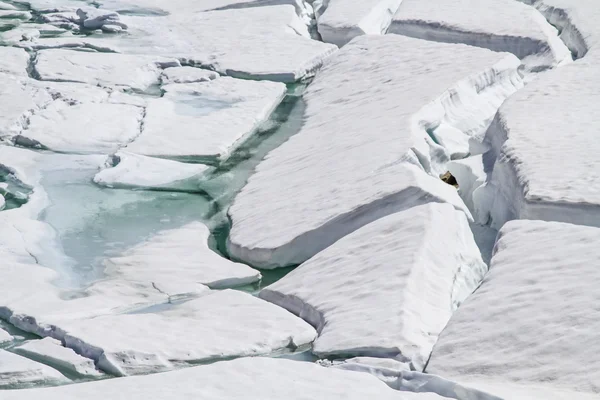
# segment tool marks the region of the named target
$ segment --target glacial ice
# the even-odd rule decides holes
[[[221,288],[245,285],[259,280],[261,276],[259,272],[243,264],[231,262],[211,250],[208,245],[210,230],[201,222],[194,222],[180,228],[160,232],[143,243],[129,249],[119,256],[111,258],[105,262],[109,273],[127,281],[150,281],[164,293],[184,293],[188,290],[194,291],[194,286],[199,284],[208,286],[212,288]]]
[[[286,91],[285,84],[265,81],[260,82],[224,77],[204,82],[166,85],[161,88],[166,92],[162,98],[149,100],[147,106],[141,135],[126,147],[128,151],[143,155],[194,161],[200,160],[221,161],[226,159],[236,147],[255,132],[259,125],[267,119],[284,97]]]
[[[478,155],[467,158],[452,161],[447,164],[448,171],[455,177],[459,187],[459,194],[471,212],[475,209],[473,197],[475,190],[485,183],[487,176],[484,168],[483,155]]]
[[[598,65],[584,62],[577,62],[570,65],[548,72],[513,96],[501,107],[485,137],[491,149],[486,158],[492,161],[497,157],[489,182],[475,191],[476,203],[478,220],[485,223],[491,218],[492,226],[499,228],[509,219],[534,219],[566,222],[600,227],[600,194],[598,187],[600,176],[597,160],[600,149],[596,139],[598,118],[592,109],[600,97],[600,82],[597,78]]]
[[[32,359],[36,359],[44,363],[84,377],[99,377],[104,375],[96,369],[93,361],[77,354],[72,350],[62,346],[61,342],[49,337],[39,340],[31,340],[15,348],[14,352]]]
[[[94,176],[94,182],[99,185],[114,188],[124,188],[145,189],[194,192],[200,192],[201,182],[213,168],[200,164],[188,164],[175,161],[144,156],[124,151],[120,151],[108,158],[105,168]]]
[[[401,392],[393,390],[375,378],[366,374],[320,367],[314,364],[274,358],[252,357],[222,362],[154,375],[123,378],[51,388],[3,391],[3,400],[29,400],[33,398],[42,398],[46,400],[79,400],[86,398],[96,400],[126,398],[130,400],[174,400],[189,399],[220,400],[248,399],[273,400],[339,399],[350,400],[363,400],[367,398],[375,398],[379,400],[444,400],[440,396],[433,394]]]
[[[72,106],[64,102],[55,102],[42,111],[32,116],[29,120],[29,126],[15,139],[16,143],[29,147],[36,147],[59,152],[82,153],[107,153],[114,152],[140,134],[143,112],[141,108],[129,105],[84,103]]]
[[[268,268],[301,263],[345,235],[382,216],[431,201],[451,203],[459,209],[467,210],[454,189],[426,173],[439,174],[449,157],[444,148],[434,143],[426,131],[450,120],[465,130],[481,125],[495,113],[487,102],[488,96],[499,98],[498,93],[507,95],[523,84],[515,77],[519,61],[514,55],[461,45],[435,43],[394,35],[359,37],[331,57],[308,88],[303,98],[307,103],[304,125],[296,135],[266,156],[228,210],[233,225],[227,246],[231,255],[252,265]],[[468,115],[469,124],[455,116]],[[476,113],[480,105],[486,112]],[[458,65],[453,61],[458,58],[462,60]]]
[[[423,369],[437,337],[458,305],[477,287],[487,268],[481,259],[464,213],[456,210],[450,204],[428,204],[384,217],[351,233],[303,264],[280,280],[260,291],[260,297],[283,307],[306,320],[318,330],[319,336],[313,344],[313,352],[319,356],[360,356],[393,357],[417,370]]]
[[[572,60],[570,51],[559,38],[556,29],[552,27],[538,11],[531,7],[513,0],[436,0],[432,3],[418,0],[403,0],[394,17],[388,32],[429,40],[452,43],[459,43],[488,48],[495,51],[511,52],[521,59],[527,58],[524,62],[532,69],[552,67]]]
[[[21,356],[9,352],[5,350],[0,349],[0,390],[8,389],[20,385],[33,385],[38,384],[54,385],[67,383],[70,380],[57,371],[43,364],[33,361]]]
[[[554,222],[534,221],[511,221],[501,229],[489,271],[479,289],[465,301],[452,317],[435,346],[426,372],[465,383],[476,388],[510,399],[584,399],[597,397],[600,392],[600,372],[599,343],[597,339],[600,323],[596,317],[599,298],[597,288],[600,283],[600,274],[597,267],[600,260],[600,248],[597,243],[600,229]],[[520,394],[528,392],[531,397]]]

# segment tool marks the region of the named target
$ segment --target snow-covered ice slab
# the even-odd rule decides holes
[[[533,68],[551,67],[571,60],[571,53],[558,36],[557,32],[536,9],[513,0],[436,0],[432,2],[425,2],[418,0],[403,0],[394,17],[388,32],[435,41],[454,43],[459,43],[488,48],[495,51],[511,52],[521,59],[531,56],[526,62]]]
[[[209,81],[218,78],[219,76],[218,72],[187,66],[177,67],[165,69],[162,74],[161,78],[161,82],[163,85],[172,84],[179,84],[199,82]]]
[[[27,123],[28,117],[35,111],[49,104],[52,100],[51,95],[43,89],[27,85],[23,82],[21,78],[11,75],[0,73],[0,108],[2,111],[0,114],[0,137],[13,136],[19,133]]]
[[[598,127],[600,120],[593,107],[600,99],[600,81],[598,77],[598,65],[578,62],[547,73],[509,99],[500,109],[486,136],[491,148],[489,158],[498,155],[490,183],[475,192],[477,207],[482,208],[477,218],[482,222],[486,222],[490,216],[493,226],[499,228],[509,219],[533,219],[559,221],[600,227],[600,193],[598,186],[600,179],[600,162],[598,158],[600,143],[597,139]]]
[[[60,326],[66,333],[64,339],[67,346],[73,348],[79,353],[96,360],[98,368],[116,375],[142,374],[174,368],[177,364],[212,361],[232,357],[261,355],[307,345],[314,340],[316,333],[310,325],[279,307],[259,299],[249,294],[233,290],[207,292],[199,298],[174,306],[163,311],[101,316],[87,320],[66,321]]]
[[[0,344],[4,344],[13,340],[13,336],[4,330],[0,328]]]
[[[80,153],[108,153],[113,152],[140,134],[143,112],[141,108],[129,105],[107,103],[103,104],[88,103],[71,106],[64,102],[54,102],[53,104],[30,118],[28,128],[20,133],[16,140],[18,144],[61,152]]]
[[[466,209],[453,187],[426,173],[438,174],[449,159],[448,152],[430,139],[427,131],[441,126],[453,128],[465,142],[478,135],[483,137],[487,121],[492,119],[497,109],[492,106],[521,85],[516,69],[521,64],[515,55],[462,45],[437,43],[395,35],[359,37],[332,56],[307,90],[305,121],[299,133],[267,155],[229,209],[232,225],[228,246],[231,255],[252,265],[269,268],[301,263],[347,234],[385,215],[428,202],[449,202],[459,209]]]
[[[553,222],[533,221],[514,221],[506,224],[501,230],[489,271],[479,289],[465,301],[453,316],[437,342],[427,368],[427,372],[466,383],[482,390],[495,386],[504,395],[510,392],[511,385],[539,388],[548,395],[534,398],[553,399],[584,398],[585,394],[598,396],[600,392],[600,342],[597,334],[600,329],[597,306],[600,301],[600,294],[597,289],[600,284],[600,247],[598,243],[600,229]],[[571,396],[558,396],[564,391],[570,391]]]
[[[0,349],[0,389],[5,389],[13,387],[45,384],[50,385],[63,384],[69,382],[69,379],[64,376],[57,371],[43,364],[33,361],[21,356],[9,352],[5,350]]]
[[[42,398],[46,400],[77,400],[88,399],[92,400],[125,398],[129,400],[171,400],[192,399],[215,400],[238,400],[242,398],[266,400],[304,400],[308,399],[363,400],[369,398],[375,398],[379,400],[444,400],[440,395],[402,392],[391,389],[371,375],[320,367],[314,364],[273,358],[252,357],[217,363],[148,376],[131,377],[59,387],[8,391],[3,392],[3,400],[30,400],[34,398]]]
[[[206,285],[212,288],[220,288],[238,286],[251,283],[259,280],[261,276],[259,272],[243,264],[235,263],[228,260],[217,254],[208,247],[210,231],[202,222],[194,222],[177,229],[160,232],[147,241],[128,250],[118,257],[110,258],[106,263],[110,275],[114,274],[128,281],[150,280],[162,291],[168,293],[186,293],[188,288],[192,293],[195,285]]]
[[[393,16],[403,0],[330,0],[322,2],[327,4],[327,8],[317,18],[318,31],[324,41],[335,44],[341,47],[357,36],[368,34],[381,34],[385,33],[389,26]]]
[[[31,13],[27,11],[11,10],[0,10],[0,19],[15,19],[28,20],[32,18],[32,14]]]
[[[113,188],[128,188],[194,192],[200,192],[200,183],[207,175],[212,168],[202,164],[188,164],[175,161],[144,156],[124,151],[121,151],[110,157],[105,168],[94,176],[94,182],[102,186]]]
[[[10,47],[0,47],[0,73],[4,73],[17,75],[22,76],[27,76],[27,68],[30,57],[26,51],[22,49]]]
[[[322,64],[325,58],[335,51],[338,47],[311,39],[306,25],[297,14],[294,5],[284,5],[236,8],[217,11],[194,11],[187,2],[182,8],[165,16],[151,18],[140,16],[123,16],[121,20],[129,26],[128,35],[119,35],[112,40],[123,53],[154,54],[177,57],[216,71],[224,75],[245,78],[264,79],[285,82],[294,82],[313,75]]]
[[[125,86],[139,90],[146,90],[150,85],[158,84],[161,71],[161,67],[171,67],[180,65],[177,59],[145,55],[134,55],[107,53],[95,53],[57,49],[39,51],[35,64],[35,69],[41,80],[79,82],[107,86]]]
[[[285,95],[285,84],[265,81],[261,82],[222,77],[211,81],[186,84],[177,84],[162,86],[166,93],[162,98],[149,101],[144,122],[142,134],[127,147],[128,151],[139,154],[184,160],[225,160],[237,146],[254,133],[260,124],[268,119]]]
[[[260,297],[283,307],[306,320],[318,330],[319,336],[313,345],[313,352],[319,356],[360,356],[393,357],[417,370],[423,369],[438,335],[444,327],[455,309],[478,285],[487,269],[481,258],[464,213],[456,210],[449,204],[428,204],[382,218],[350,234],[315,256],[274,284],[262,290]]]
[[[38,360],[44,363],[55,367],[60,368],[75,374],[86,377],[99,377],[104,375],[95,368],[94,362],[90,359],[81,356],[77,354],[71,349],[63,347],[60,341],[48,337],[40,340],[31,340],[15,348],[14,351],[21,355],[25,356],[29,358]]]

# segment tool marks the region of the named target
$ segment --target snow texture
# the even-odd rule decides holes
[[[449,158],[444,148],[434,143],[426,131],[452,122],[468,132],[484,127],[496,111],[488,98],[498,99],[515,90],[520,83],[515,77],[519,61],[514,55],[468,46],[430,42],[394,35],[360,37],[331,57],[305,93],[306,108],[304,124],[298,133],[265,157],[229,209],[232,226],[228,244],[229,254],[252,265],[268,268],[301,263],[347,234],[385,215],[428,202],[449,202],[459,209],[466,209],[454,188],[427,174],[440,174]],[[463,61],[458,65],[454,61],[457,57]]]
[[[7,389],[18,385],[51,384],[63,384],[69,382],[69,379],[65,377],[57,371],[43,364],[39,363],[9,352],[5,350],[0,349],[0,389]]]
[[[7,47],[0,47],[0,73],[4,73],[17,75],[22,76],[27,76],[27,71],[26,71],[30,57],[25,50],[17,48]]]
[[[316,333],[308,324],[284,310],[248,294],[232,290],[207,292],[198,298],[157,312],[138,313],[102,316],[87,320],[66,321],[60,326],[66,333],[64,339],[67,346],[73,348],[79,353],[96,360],[98,368],[115,375],[142,374],[170,369],[181,363],[214,361],[234,357],[263,355],[307,345],[314,340]]]
[[[93,400],[126,398],[130,400],[175,400],[200,398],[204,400],[231,400],[245,398],[249,399],[272,400],[342,399],[347,400],[363,400],[367,398],[375,398],[379,400],[443,400],[442,397],[432,394],[417,394],[392,390],[371,375],[320,367],[314,364],[281,359],[254,357],[221,362],[210,365],[194,367],[156,375],[114,379],[55,388],[7,391],[3,392],[3,400],[29,400],[33,398],[43,398],[47,400],[80,400],[84,398]]]
[[[306,320],[318,330],[319,336],[313,345],[313,352],[319,356],[359,356],[392,357],[410,364],[412,369],[423,370],[437,337],[458,305],[477,287],[487,268],[474,241],[465,215],[448,204],[428,204],[382,218],[341,239],[333,245],[315,256],[277,282],[261,291],[260,297],[283,307]]]
[[[26,357],[39,360],[46,364],[62,369],[80,376],[91,377],[101,377],[103,374],[95,369],[94,361],[76,354],[73,350],[63,347],[60,341],[48,337],[43,339],[29,341],[15,348],[14,351]]]
[[[557,32],[536,9],[513,0],[436,0],[432,3],[415,0],[404,0],[398,9],[387,33],[395,33],[430,40],[453,43],[462,43],[487,48],[491,50],[511,52],[521,59],[531,57],[526,62],[534,68],[548,68],[571,60],[570,51],[560,39]]]
[[[491,160],[498,156],[492,173],[491,182],[475,192],[479,221],[484,222],[491,218],[493,226],[499,228],[509,219],[534,219],[559,221],[600,227],[600,172],[597,155],[600,151],[600,145],[596,138],[598,122],[597,114],[592,109],[600,99],[600,82],[597,78],[597,66],[578,62],[547,73],[509,99],[499,111],[486,136],[491,148],[490,154],[485,155]]]
[[[166,92],[162,98],[150,100],[147,107],[142,134],[127,147],[128,151],[144,155],[194,161],[201,160],[225,160],[236,147],[253,134],[261,123],[265,122],[284,97],[286,90],[284,83],[260,82],[224,77],[206,82],[167,85],[162,87]]]
[[[144,156],[124,151],[119,151],[108,159],[106,167],[95,175],[94,182],[99,185],[114,188],[127,188],[195,192],[200,192],[200,183],[213,168],[200,164],[190,164]]]
[[[194,288],[199,284],[208,286],[212,288],[223,288],[243,285],[258,281],[261,277],[259,272],[243,264],[231,262],[216,253],[208,247],[210,231],[202,222],[194,222],[177,229],[163,231],[158,233],[145,242],[126,251],[122,255],[107,260],[107,271],[111,276],[115,275],[127,281],[138,281],[151,280],[160,291],[167,293],[180,293],[195,292]]]
[[[512,385],[540,389],[539,397],[528,398],[559,399],[597,397],[600,392],[600,363],[597,333],[600,329],[600,321],[595,318],[600,297],[597,288],[600,283],[600,274],[597,267],[600,260],[599,229],[554,222],[532,221],[513,221],[505,225],[500,231],[490,269],[481,286],[455,313],[436,344],[427,368],[427,372],[462,382],[483,390],[494,388],[507,398],[518,398],[510,395]]]

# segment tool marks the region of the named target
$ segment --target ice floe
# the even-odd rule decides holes
[[[218,78],[219,74],[213,71],[193,67],[187,66],[177,67],[165,69],[162,74],[161,81],[163,85],[181,83],[179,84],[189,83],[209,81]]]
[[[318,31],[324,41],[329,43],[333,43],[339,46],[343,46],[355,37],[367,34],[382,34],[386,32],[393,16],[402,0],[330,0],[321,2],[327,4],[326,9],[321,11],[321,15],[317,17]]]
[[[117,398],[126,398],[130,400],[156,400],[200,398],[214,400],[233,400],[242,398],[268,400],[340,399],[351,400],[363,400],[367,398],[376,398],[380,400],[444,400],[435,394],[400,392],[391,389],[371,375],[322,367],[314,364],[273,358],[252,357],[217,363],[148,376],[132,377],[51,388],[3,391],[3,400],[27,400],[38,397],[47,400],[69,400]]]
[[[28,128],[22,131],[15,140],[17,144],[60,152],[83,153],[107,153],[114,152],[140,134],[143,112],[141,108],[129,105],[88,103],[71,106],[63,102],[54,102],[53,104],[30,118]]]
[[[41,80],[80,82],[108,86],[125,86],[138,90],[147,90],[151,85],[158,84],[161,71],[161,67],[171,67],[180,65],[178,60],[156,56],[116,54],[110,53],[93,53],[59,49],[52,49],[39,51],[35,63],[35,69]]]
[[[231,290],[207,292],[196,299],[158,311],[100,316],[92,319],[64,321],[60,326],[65,333],[64,340],[67,346],[73,348],[79,353],[96,360],[98,368],[116,375],[125,375],[147,373],[173,368],[179,364],[192,362],[213,361],[230,357],[253,356],[292,349],[309,344],[317,334],[310,325],[279,307],[242,292]]]
[[[166,85],[161,88],[167,92],[161,99],[148,100],[142,134],[127,147],[128,151],[144,155],[196,161],[205,159],[213,161],[226,159],[236,147],[255,132],[259,125],[267,119],[284,97],[286,89],[282,83],[249,81],[227,77],[223,77],[205,82]]]
[[[350,234],[315,256],[274,284],[262,290],[260,297],[283,307],[306,320],[318,330],[319,336],[313,345],[313,352],[319,356],[360,356],[393,357],[410,365],[411,369],[422,370],[438,335],[458,305],[477,287],[487,268],[481,259],[464,213],[456,210],[450,204],[428,204],[382,218]]]
[[[213,168],[200,164],[190,164],[144,156],[124,151],[120,151],[108,158],[106,167],[94,176],[94,182],[102,186],[114,188],[126,188],[200,192],[201,182]]]
[[[69,379],[64,376],[56,370],[45,365],[28,359],[24,357],[9,352],[5,350],[0,349],[0,389],[7,389],[24,385],[38,385],[42,384],[49,385],[63,384],[69,382]]]
[[[309,87],[304,97],[307,104],[304,124],[298,134],[267,155],[229,209],[232,226],[228,247],[233,257],[261,267],[274,267],[301,263],[345,235],[382,216],[431,201],[451,203],[459,209],[467,209],[453,188],[428,174],[441,173],[450,157],[447,151],[432,140],[427,132],[442,126],[456,126],[465,139],[482,140],[486,127],[502,100],[522,85],[516,70],[520,64],[515,55],[462,45],[437,43],[395,35],[359,37],[332,56]],[[459,56],[462,63],[453,62]]]
[[[600,328],[596,305],[600,299],[597,288],[600,283],[600,274],[597,267],[600,260],[599,229],[554,222],[532,221],[512,221],[501,229],[489,271],[479,289],[465,301],[453,316],[436,344],[427,368],[427,372],[458,381],[505,398],[584,399],[597,397],[600,392],[600,363],[597,333]]]
[[[215,288],[232,287],[251,283],[259,280],[261,276],[259,272],[243,264],[235,263],[228,260],[219,255],[209,248],[208,243],[210,231],[202,222],[194,222],[177,229],[160,232],[145,242],[128,250],[118,257],[114,257],[106,261],[109,274],[117,276],[128,281],[150,281],[163,292],[170,293],[186,293],[187,288],[193,291],[194,286],[200,284]]]
[[[28,53],[23,49],[8,47],[0,47],[0,73],[4,73],[17,75],[22,76],[27,76],[27,69],[30,57]]]
[[[427,3],[417,0],[404,0],[398,9],[387,33],[395,33],[430,40],[453,43],[461,43],[488,48],[492,50],[510,52],[522,59],[527,58],[524,62],[532,69],[546,68],[570,61],[571,57],[570,51],[560,39],[557,32],[535,8],[512,0],[485,0],[481,1],[467,0],[436,0],[432,3]]]
[[[31,340],[15,348],[14,351],[19,354],[29,358],[38,360],[44,363],[64,370],[77,375],[88,377],[98,377],[104,375],[96,369],[93,361],[89,359],[76,354],[73,350],[63,347],[60,341],[48,337],[40,340]]]
[[[490,182],[475,192],[476,207],[481,209],[477,216],[481,223],[491,218],[493,227],[499,228],[509,219],[534,219],[559,221],[600,227],[600,172],[597,161],[600,148],[596,139],[598,118],[590,108],[600,99],[600,84],[597,65],[578,62],[547,73],[509,99],[500,109],[486,136],[491,148],[485,159],[493,160],[497,156]]]

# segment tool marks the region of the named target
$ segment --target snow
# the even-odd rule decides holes
[[[122,255],[107,260],[106,264],[109,272],[129,281],[151,280],[162,292],[186,293],[186,288],[199,284],[206,285],[212,288],[222,288],[243,285],[258,281],[261,277],[259,272],[245,265],[232,262],[215,253],[208,245],[210,230],[202,222],[194,222],[177,229],[163,231],[158,233],[145,242],[126,251]]]
[[[231,256],[255,266],[269,268],[301,263],[347,234],[382,216],[431,201],[452,203],[458,209],[466,209],[455,189],[426,173],[436,175],[446,170],[443,165],[450,158],[445,149],[433,143],[426,131],[451,122],[473,135],[486,125],[495,112],[488,97],[499,99],[515,90],[521,84],[516,77],[519,61],[514,55],[461,45],[435,43],[394,35],[358,37],[329,59],[305,93],[306,109],[304,123],[299,132],[264,158],[228,210],[232,225],[228,247]],[[453,61],[458,58],[462,60],[458,65]]]
[[[32,14],[26,11],[10,10],[0,10],[0,18],[5,19],[17,19],[28,20],[32,18]]]
[[[46,384],[63,384],[70,381],[57,371],[47,366],[9,352],[5,350],[0,349],[0,389],[5,389],[23,385]]]
[[[473,238],[465,215],[448,204],[429,204],[384,217],[350,234],[315,256],[277,282],[262,290],[260,297],[283,307],[306,320],[318,330],[319,336],[313,345],[313,352],[320,357],[351,356],[393,357],[410,365],[412,369],[422,370],[438,335],[458,305],[477,287],[487,268],[483,262]]]
[[[192,6],[188,1],[182,8],[172,11],[169,15],[153,17],[135,16],[122,16],[121,20],[128,25],[128,35],[118,35],[109,43],[115,43],[123,53],[145,54],[151,49],[152,53],[175,57],[186,60],[191,64],[210,69],[222,74],[241,78],[264,79],[285,82],[293,82],[312,76],[328,56],[335,51],[338,47],[311,39],[306,24],[296,13],[295,7],[291,5],[284,5],[238,8],[215,11],[195,11],[199,6],[201,10],[203,5]]]
[[[20,133],[16,143],[24,145],[43,148],[61,152],[90,153],[107,153],[116,151],[119,147],[132,140],[140,133],[140,126],[143,116],[143,109],[134,106],[115,104],[100,104],[88,103],[71,106],[63,102],[54,102],[51,106],[31,117],[28,128]]]
[[[481,155],[477,155],[468,158],[452,161],[447,164],[448,171],[455,177],[459,187],[459,194],[469,209],[470,210],[474,210],[473,192],[478,188],[485,183],[487,176],[484,169],[483,156]]]
[[[179,62],[176,59],[145,55],[133,55],[106,53],[93,53],[59,49],[53,49],[39,51],[35,65],[36,70],[42,80],[64,81],[79,82],[107,86],[125,86],[138,90],[145,90],[153,84],[158,84],[161,71],[160,67],[179,66]]]
[[[498,155],[490,183],[474,192],[478,198],[478,219],[484,223],[491,217],[493,227],[499,228],[509,219],[534,219],[560,221],[600,227],[600,193],[597,189],[600,179],[597,156],[600,151],[600,145],[596,139],[598,120],[597,115],[592,109],[599,99],[600,83],[597,77],[597,66],[578,62],[547,73],[509,99],[499,111],[486,136],[491,148],[490,159]]]
[[[114,379],[53,388],[7,391],[3,392],[3,400],[28,400],[32,398],[43,398],[47,400],[80,400],[84,398],[92,400],[111,398],[126,398],[130,400],[145,400],[152,399],[173,400],[199,398],[206,400],[232,400],[241,398],[267,400],[343,399],[348,400],[363,400],[367,398],[376,398],[380,400],[444,400],[440,397],[432,394],[417,394],[392,390],[375,378],[366,374],[324,368],[314,364],[273,358],[252,357],[222,362],[154,375]]]
[[[79,23],[83,28],[92,30],[99,29],[109,26],[119,27],[121,29],[127,29],[126,25],[119,21],[119,13],[108,11],[85,7],[84,9],[80,8],[76,11],[77,16],[79,16]]]
[[[65,321],[60,326],[66,333],[64,340],[67,346],[73,348],[79,353],[96,360],[98,368],[116,375],[144,374],[173,368],[179,364],[215,361],[232,357],[253,356],[309,345],[316,335],[315,331],[305,322],[282,309],[243,292],[230,290],[208,292],[196,299],[154,312],[99,316],[94,319]]]
[[[549,399],[592,398],[600,393],[600,363],[597,333],[600,328],[600,321],[595,317],[600,296],[596,289],[600,283],[600,274],[597,267],[600,257],[600,249],[597,244],[600,229],[554,222],[532,221],[514,221],[508,223],[501,229],[489,272],[478,290],[466,300],[453,316],[437,342],[427,368],[427,372],[466,383],[477,388],[513,398],[510,394],[513,385],[540,390],[540,398]]]
[[[119,151],[107,160],[107,167],[94,176],[94,182],[99,185],[114,188],[129,188],[196,192],[200,192],[200,183],[213,168],[200,164],[190,164],[144,156],[124,151]]]
[[[432,4],[416,0],[404,0],[398,9],[387,33],[395,33],[430,40],[453,43],[461,43],[488,48],[492,50],[510,52],[522,59],[528,57],[524,62],[533,68],[548,68],[571,60],[570,51],[559,38],[557,32],[536,9],[513,0],[435,0]]]
[[[324,41],[329,43],[333,43],[341,47],[357,36],[368,34],[381,34],[385,33],[391,21],[392,17],[403,0],[330,0],[323,3],[327,3],[327,7],[317,19],[319,33]]]
[[[67,371],[81,376],[92,377],[98,377],[104,375],[95,369],[94,362],[75,353],[73,350],[63,347],[60,341],[48,337],[40,340],[31,340],[15,348],[14,351],[21,355],[34,359],[40,360],[46,364],[61,368]]]
[[[177,67],[165,69],[162,74],[161,79],[163,85],[172,84],[202,82],[219,78],[219,74],[213,71],[186,66],[182,67]]]
[[[0,47],[0,73],[4,73],[17,75],[22,76],[27,76],[27,71],[26,71],[30,57],[25,50],[16,48],[8,47]]]
[[[5,205],[5,200],[3,195],[1,193],[0,196],[0,211],[4,209]]]
[[[10,342],[14,339],[14,337],[4,330],[0,328],[0,345],[5,343]]]
[[[254,133],[260,124],[266,121],[284,97],[286,89],[284,84],[272,82],[259,82],[225,77],[205,82],[167,85],[161,88],[167,92],[162,98],[149,100],[142,134],[127,147],[128,151],[144,155],[195,161],[199,159],[225,160],[237,146]]]

